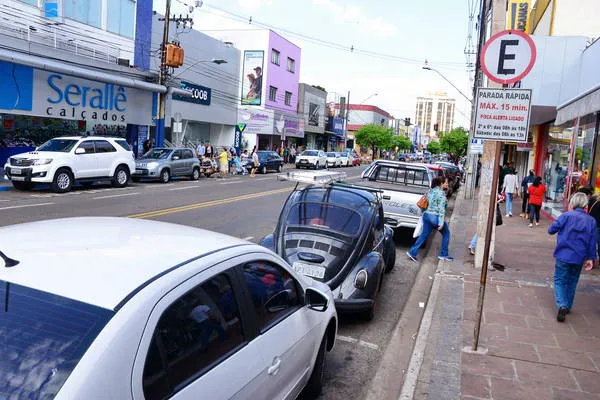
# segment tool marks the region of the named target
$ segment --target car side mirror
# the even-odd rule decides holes
[[[78,148],[75,150],[75,154],[85,154],[85,149],[83,148]]]
[[[265,304],[265,309],[270,313],[275,313],[286,310],[290,307],[291,292],[288,288],[287,290],[283,290],[277,293],[267,300]]]
[[[323,312],[327,310],[329,303],[329,299],[327,295],[321,291],[317,289],[313,288],[308,288],[305,294],[306,304],[309,309],[314,310],[319,312]]]
[[[181,158],[178,156],[173,156],[172,159],[174,161],[178,160]]]

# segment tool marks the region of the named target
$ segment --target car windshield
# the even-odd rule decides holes
[[[141,157],[143,159],[164,159],[168,158],[172,151],[171,149],[152,149]]]
[[[307,156],[318,156],[318,152],[316,151],[305,151],[300,155]]]
[[[16,284],[0,280],[0,370],[3,377],[0,381],[0,393],[14,399],[53,399],[89,347],[114,314],[113,311]]]
[[[347,153],[336,153],[341,157],[348,157]]]
[[[331,152],[327,152],[329,153],[326,153],[327,157],[335,157],[337,156],[336,153]]]
[[[359,214],[353,210],[337,206],[331,204],[321,203],[301,202],[296,204],[291,208],[287,218],[287,223],[291,225],[302,225],[332,230],[344,233],[348,235],[354,235],[358,232],[361,222],[361,218]]]
[[[71,151],[78,141],[74,139],[51,139],[43,144],[37,148],[37,151],[60,152],[67,152]]]

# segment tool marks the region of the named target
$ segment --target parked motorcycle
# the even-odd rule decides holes
[[[212,159],[208,157],[203,157],[201,160],[200,170],[201,174],[206,175],[204,176],[209,177],[213,174],[217,173],[218,171],[216,160]]]

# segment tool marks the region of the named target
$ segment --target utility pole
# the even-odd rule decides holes
[[[348,91],[346,103],[346,113],[345,117],[346,121],[346,143],[348,139],[348,132],[349,120],[350,102],[350,91]]]
[[[169,35],[170,16],[171,0],[166,0],[166,6],[164,20],[163,35],[161,47],[161,62],[159,72],[159,85],[165,86],[168,74],[168,68],[166,63],[167,53],[167,47]],[[158,107],[158,114],[156,123],[155,146],[163,146],[165,135],[165,114],[166,100],[168,93],[158,94],[159,98]]]

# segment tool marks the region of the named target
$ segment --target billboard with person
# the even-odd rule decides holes
[[[253,51],[244,51],[244,57],[242,83],[242,90],[241,105],[261,105],[262,101],[263,71],[264,55],[264,51]]]

